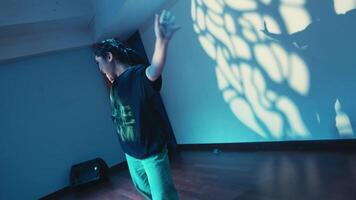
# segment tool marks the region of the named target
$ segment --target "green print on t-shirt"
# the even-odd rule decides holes
[[[136,123],[133,115],[131,107],[128,105],[123,105],[117,98],[116,100],[116,104],[114,104],[114,108],[112,114],[113,117],[116,125],[117,132],[119,135],[122,141],[127,142],[131,142],[135,141],[134,125]]]
[[[135,140],[134,129],[135,119],[134,119],[132,114],[131,107],[129,106],[124,106],[120,104],[119,105],[119,121],[122,123],[119,123],[120,133],[119,131],[122,140],[125,141],[133,141]]]

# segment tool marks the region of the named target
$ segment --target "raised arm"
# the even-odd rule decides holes
[[[150,66],[146,68],[146,76],[147,76],[149,80],[154,81],[158,79],[162,72],[164,67],[166,56],[167,48],[170,40],[174,34],[179,28],[179,27],[175,25],[175,18],[169,11],[163,10],[161,14],[160,15],[156,14],[155,17],[154,27],[156,39],[154,52],[152,57],[152,61]]]

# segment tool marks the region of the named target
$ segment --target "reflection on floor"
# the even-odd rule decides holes
[[[330,199],[341,200],[356,200],[356,154],[348,152],[309,152],[305,151],[301,152],[294,151],[244,152],[225,152],[217,153],[202,151],[182,151],[180,155],[172,159],[171,165],[175,183],[181,199],[192,200],[196,199],[203,200],[217,199],[226,200],[234,199],[245,200],[270,200],[275,199],[286,200],[301,199],[306,200],[315,199],[332,200]],[[70,200],[74,199],[85,200],[107,199],[138,200],[144,199],[135,190],[131,182],[129,173],[126,167],[114,173],[113,173],[110,181],[106,183],[93,186],[84,190],[75,192],[72,191],[55,198],[63,200]]]

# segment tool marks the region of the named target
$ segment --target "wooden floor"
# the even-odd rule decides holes
[[[173,159],[171,163],[173,178],[181,200],[231,200],[270,200],[274,199],[287,200],[356,200],[356,154],[344,152],[282,152],[278,151],[272,152],[223,152],[219,154],[215,154],[211,152],[189,151],[183,151],[180,156]],[[72,191],[55,198],[63,200],[104,200],[108,199],[129,200],[139,200],[144,199],[136,191],[131,182],[129,173],[126,167],[112,175],[109,182],[98,185],[76,192]]]

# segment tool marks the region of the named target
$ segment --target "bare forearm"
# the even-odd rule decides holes
[[[156,39],[154,52],[152,57],[152,61],[151,65],[148,70],[149,70],[150,78],[154,80],[156,80],[161,74],[164,68],[166,57],[169,40]]]
[[[146,76],[152,81],[153,81],[157,80],[163,71],[164,66],[165,64],[166,56],[168,45],[169,42],[174,33],[179,29],[179,27],[175,25],[175,17],[169,12],[165,10],[163,10],[161,14],[161,15],[156,14],[155,17],[155,22],[154,27],[156,39],[154,52],[152,58],[152,62],[150,66],[146,69]]]

